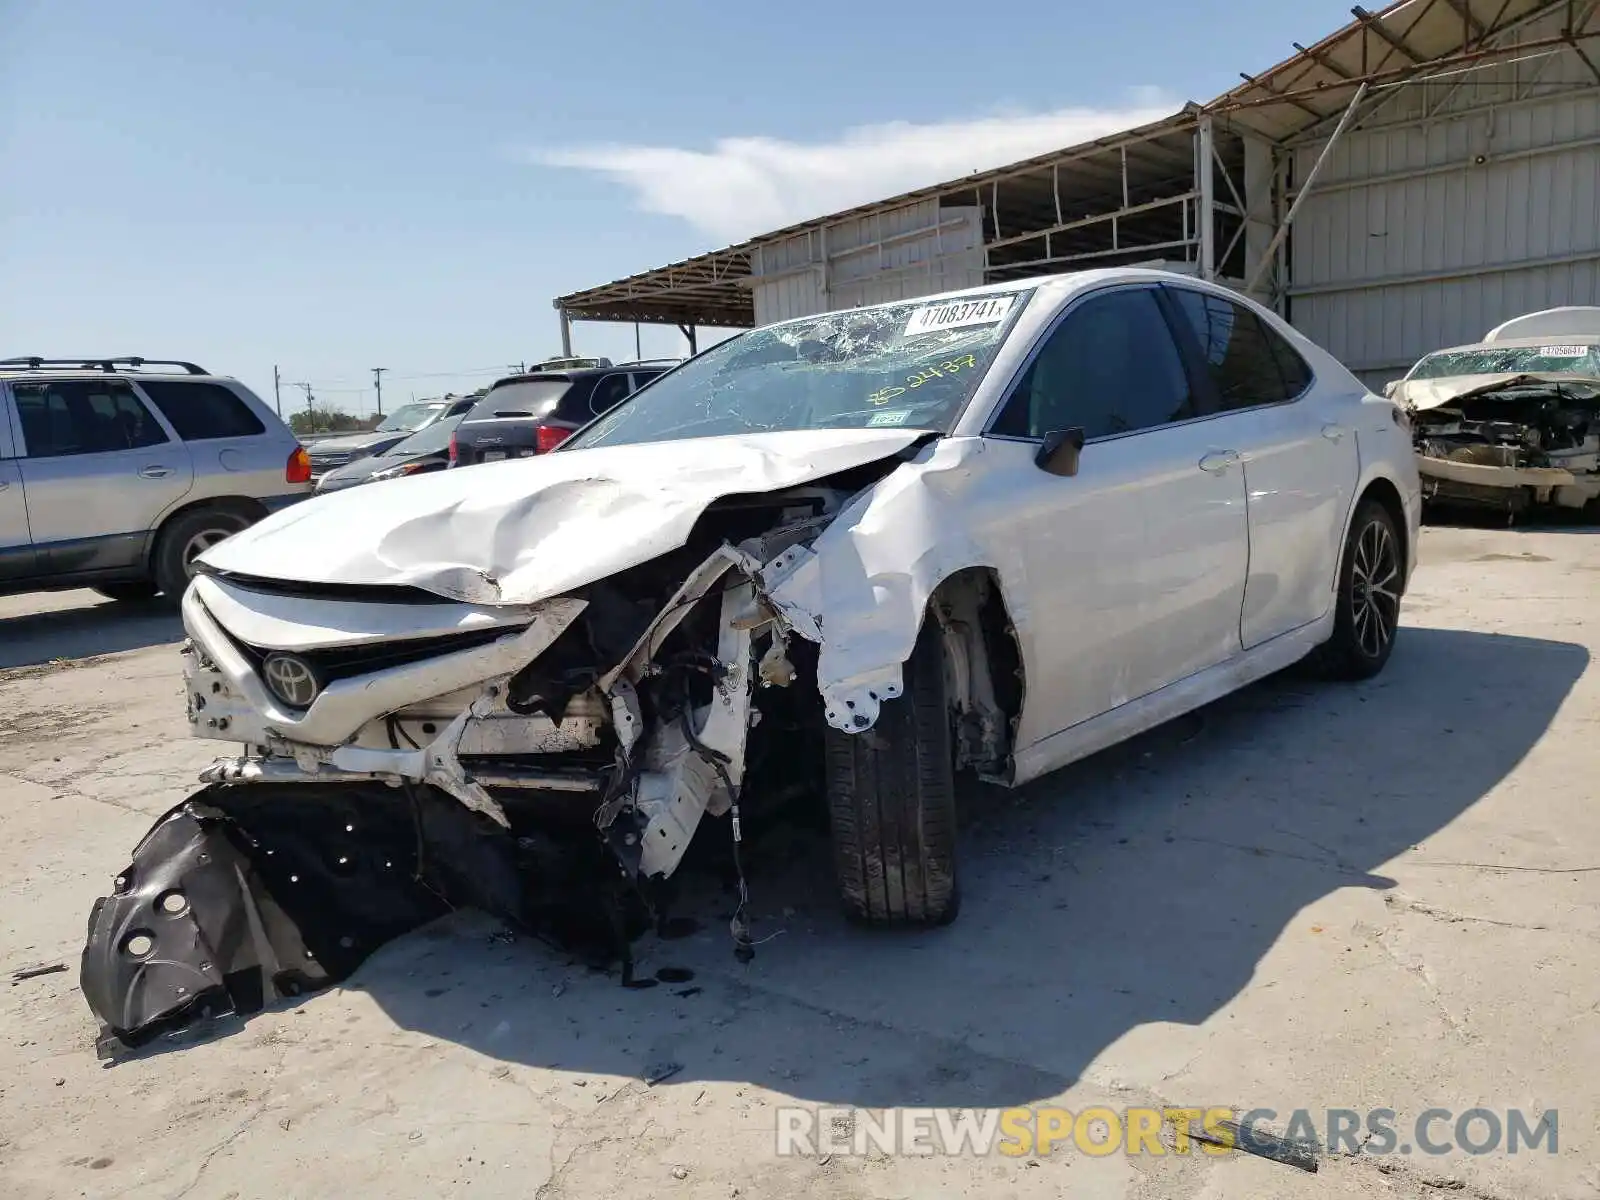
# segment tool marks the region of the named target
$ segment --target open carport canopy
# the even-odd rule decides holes
[[[1243,277],[1243,222],[1243,139],[1248,136],[1277,145],[1330,135],[1351,107],[1356,121],[1379,109],[1404,86],[1424,79],[1464,87],[1474,66],[1557,49],[1575,49],[1600,78],[1585,32],[1598,7],[1589,0],[1403,0],[1375,13],[1356,5],[1352,22],[1311,46],[1294,43],[1296,54],[1260,75],[1240,73],[1244,83],[1207,104],[1190,104],[1165,120],[1084,144],[800,223],[750,240],[555,299],[554,306],[570,319],[738,328],[754,325],[755,259],[761,248],[837,224],[936,199],[941,208],[980,206],[987,281],[1060,270],[1199,256],[1202,202],[1214,215],[1216,274]],[[1202,124],[1207,124],[1221,182],[1205,181],[1196,169]],[[1559,36],[1523,37],[1529,23],[1563,9],[1568,14]]]

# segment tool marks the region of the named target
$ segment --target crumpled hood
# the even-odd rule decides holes
[[[1396,389],[1393,399],[1409,404],[1416,411],[1427,411],[1471,396],[1503,389],[1513,385],[1552,383],[1587,387],[1596,394],[1600,394],[1600,381],[1590,376],[1561,372],[1512,373],[1478,374],[1402,381]]]
[[[200,562],[217,570],[272,579],[323,584],[413,586],[470,603],[526,604],[561,594],[681,547],[704,509],[724,495],[777,491],[892,456],[926,435],[924,430],[885,428],[769,433],[576,450],[455,469],[320,495],[263,519],[205,552]]]

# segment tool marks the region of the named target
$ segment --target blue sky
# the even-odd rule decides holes
[[[554,3],[288,0],[248,5],[204,0],[0,0],[0,355],[119,353],[182,356],[243,379],[271,401],[272,365],[344,407],[371,411],[370,366],[385,366],[385,407],[409,397],[472,389],[507,364],[559,352],[552,297],[708,249],[783,223],[1093,136],[1210,97],[1349,20],[1346,0],[1152,0],[1122,5],[814,0],[803,6],[697,0]],[[578,324],[577,352],[632,357],[633,326]],[[645,328],[645,354],[681,353],[675,330]]]

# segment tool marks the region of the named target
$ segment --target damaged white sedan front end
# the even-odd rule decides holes
[[[1536,508],[1584,509],[1600,500],[1600,334],[1570,335],[1559,344],[1548,339],[1501,340],[1436,352],[1421,360],[1391,394],[1409,410],[1425,498],[1441,506],[1487,509],[1506,514],[1509,520]]]
[[[742,832],[741,796],[754,773],[763,806],[820,789],[824,730],[866,731],[880,702],[900,692],[900,660],[862,658],[844,635],[823,652],[823,567],[868,608],[854,614],[834,596],[841,635],[909,619],[881,598],[846,536],[818,542],[843,511],[903,464],[932,456],[927,430],[868,428],[770,433],[702,441],[688,470],[657,446],[625,446],[423,477],[378,518],[363,493],[337,493],[283,522],[265,523],[214,549],[183,600],[185,705],[192,734],[238,746],[201,774],[206,788],[160,821],[94,914],[84,973],[86,994],[105,1025],[104,1051],[340,979],[381,942],[451,905],[472,904],[570,941],[580,896],[597,909],[588,934],[623,957],[640,908],[653,920],[664,914],[670,881],[705,817],[724,817],[735,871]],[[941,562],[911,540],[879,564],[920,614]],[[742,902],[730,929],[737,954],[748,956],[752,941]],[[617,876],[623,890],[595,899],[594,876]],[[584,847],[603,846],[611,872]]]
[[[737,893],[729,934],[739,958],[754,952],[741,846],[785,803],[810,798],[825,810],[841,907],[866,923],[935,926],[956,918],[956,773],[1015,787],[1316,653],[1332,675],[1370,678],[1388,661],[1415,552],[1420,487],[1402,414],[1261,306],[1206,282],[1120,267],[809,317],[745,333],[658,377],[551,453],[331,493],[260,522],[208,550],[183,601],[185,701],[192,733],[231,744],[190,797],[157,822],[93,912],[80,980],[108,1052],[344,978],[382,943],[456,906],[477,906],[630,976],[630,940],[665,917],[689,854],[715,855]]]

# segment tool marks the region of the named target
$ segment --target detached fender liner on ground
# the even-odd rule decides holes
[[[345,785],[218,785],[201,790],[163,816],[134,850],[133,860],[92,910],[81,966],[80,988],[103,1028],[98,1046],[103,1058],[211,1018],[252,1013],[272,1003],[340,982],[383,944],[458,907],[476,907],[529,930],[557,934],[565,943],[602,952],[614,946],[615,921],[596,897],[598,844],[591,854],[535,836],[513,836],[434,788]]]

